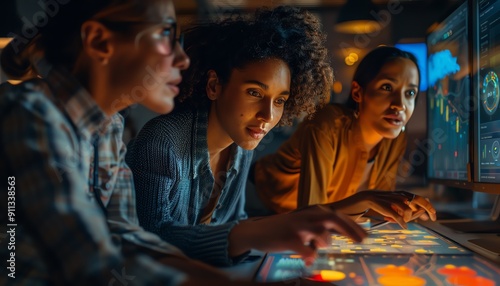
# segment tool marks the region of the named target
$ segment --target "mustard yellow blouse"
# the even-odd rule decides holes
[[[338,201],[354,194],[360,185],[369,155],[362,144],[361,135],[353,111],[339,105],[328,105],[318,112],[313,119],[302,122],[296,131],[279,149],[277,153],[266,156],[257,161],[255,167],[255,180],[257,193],[263,203],[270,209],[278,213],[286,212],[309,205]],[[403,133],[394,139],[383,139],[380,144],[371,173],[368,180],[368,189],[391,190],[395,188],[398,167],[404,153],[406,145],[406,137]]]

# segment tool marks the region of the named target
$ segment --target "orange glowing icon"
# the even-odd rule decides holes
[[[399,286],[403,285],[408,286],[422,286],[426,284],[426,281],[422,278],[414,276],[383,276],[377,279],[380,285],[385,286]]]
[[[312,276],[309,279],[311,280],[325,282],[329,282],[340,281],[344,279],[345,279],[346,275],[344,272],[332,270],[321,270],[319,271],[314,271]]]

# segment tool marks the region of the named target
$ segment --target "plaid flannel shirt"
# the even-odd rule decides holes
[[[52,284],[113,285],[117,282],[144,285],[176,285],[184,280],[184,275],[157,263],[147,253],[161,255],[183,255],[179,250],[139,227],[135,206],[134,188],[131,173],[124,161],[125,147],[121,139],[123,128],[123,118],[119,115],[109,117],[104,114],[84,88],[70,76],[41,60],[36,68],[43,78],[36,78],[17,85],[0,84],[0,175],[6,186],[8,177],[15,177],[15,221],[8,221],[7,210],[0,213],[0,224],[15,232],[14,250],[8,244],[11,240],[9,236],[0,243],[0,260],[5,262],[14,253],[15,257],[14,278],[4,275],[0,278],[0,285],[17,284],[41,285]],[[93,152],[92,141],[98,133],[100,137],[99,154],[99,180],[103,189],[101,198],[108,210],[108,223],[95,201],[92,188]],[[0,199],[1,206],[7,206],[7,188],[3,187]]]

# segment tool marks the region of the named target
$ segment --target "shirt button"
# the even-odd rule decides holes
[[[110,190],[111,188],[111,184],[112,183],[108,182],[106,183],[104,188],[107,190]]]

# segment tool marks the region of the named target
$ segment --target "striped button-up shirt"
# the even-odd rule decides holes
[[[180,248],[191,257],[215,265],[227,266],[237,263],[246,257],[246,254],[232,259],[228,254],[229,235],[233,227],[241,220],[246,219],[244,190],[251,162],[253,151],[245,150],[233,143],[230,147],[229,161],[226,170],[214,175],[210,167],[210,158],[207,143],[208,113],[209,106],[195,110],[179,107],[171,114],[160,116],[148,122],[142,129],[135,140],[129,144],[130,151],[127,155],[127,161],[134,173],[134,181],[137,191],[137,208],[141,225],[146,229],[156,233],[165,240]],[[210,224],[203,224],[206,214],[210,215]],[[211,205],[212,200],[216,200],[216,204]]]

